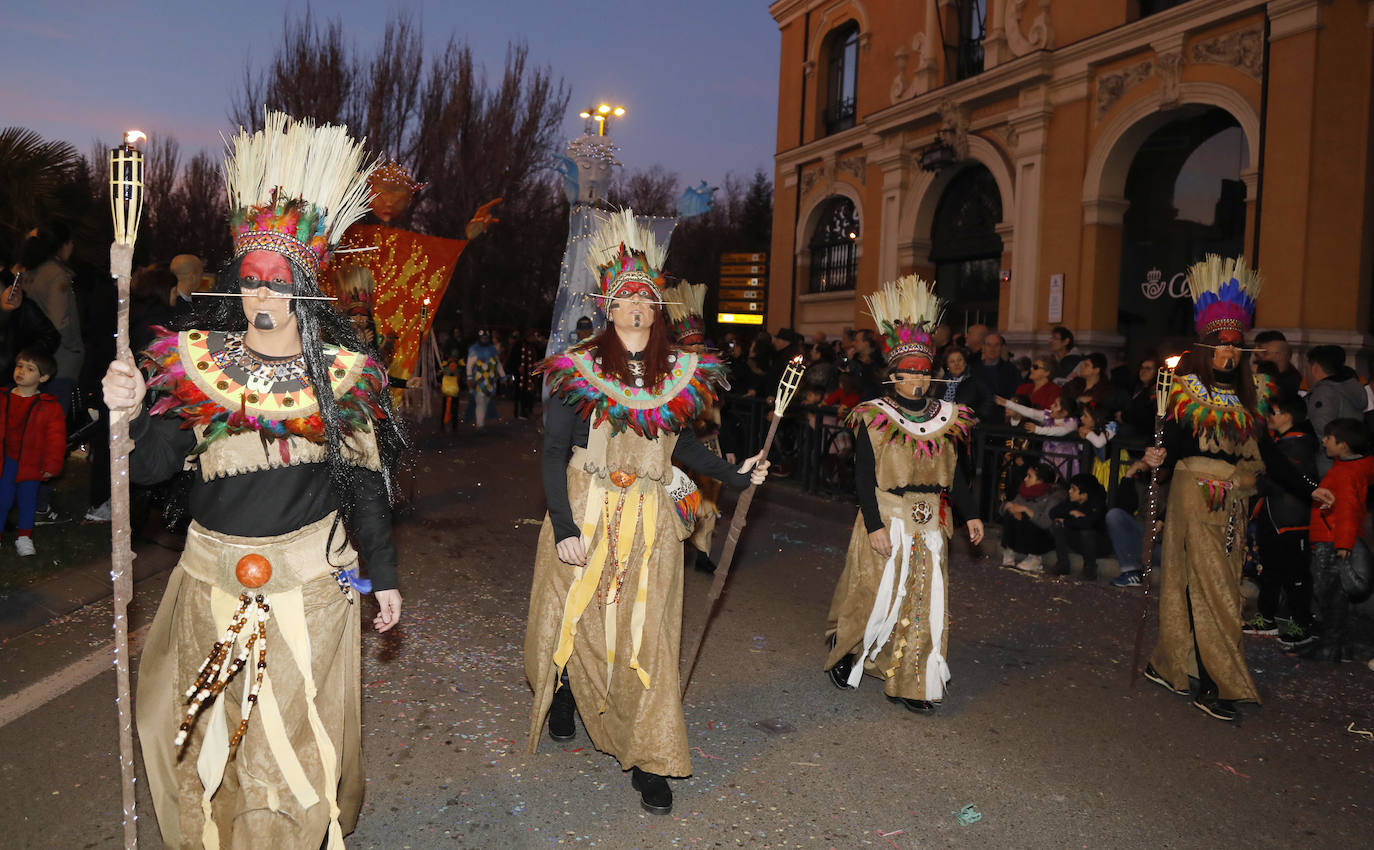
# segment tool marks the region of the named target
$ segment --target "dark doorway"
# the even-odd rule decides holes
[[[931,260],[936,268],[936,292],[947,301],[946,320],[958,330],[980,322],[996,327],[998,315],[999,287],[1003,244],[995,228],[1002,219],[1001,198],[995,179],[984,165],[972,165],[961,170],[946,187],[937,206],[931,237]]]
[[[1186,284],[1186,269],[1209,253],[1235,257],[1243,252],[1245,225],[1245,187],[1239,176],[1246,166],[1247,151],[1244,134],[1234,117],[1217,107],[1200,107],[1166,124],[1147,138],[1131,163],[1124,194],[1130,205],[1123,218],[1121,277],[1119,283],[1118,329],[1126,338],[1128,356],[1135,359],[1142,351],[1192,338],[1192,303]]]

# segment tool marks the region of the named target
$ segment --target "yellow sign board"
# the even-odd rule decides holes
[[[762,325],[764,321],[764,316],[757,314],[741,314],[721,312],[717,314],[717,322],[720,324],[735,324]]]

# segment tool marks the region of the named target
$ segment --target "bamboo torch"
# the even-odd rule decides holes
[[[1159,506],[1158,499],[1160,469],[1151,468],[1147,492],[1146,530],[1141,560],[1142,568],[1142,599],[1133,649],[1131,668],[1131,684],[1133,687],[1139,674],[1139,665],[1145,624],[1148,617],[1149,605],[1149,592]],[[1154,423],[1154,448],[1163,448],[1163,430],[1174,373],[1180,360],[1178,355],[1166,359],[1165,364],[1159,368],[1156,378],[1156,411]]]
[[[682,693],[684,697],[700,651],[716,609],[716,605],[722,593],[732,562],[740,533],[746,522],[747,514],[757,487],[751,483],[742,493],[738,500],[708,596],[706,617],[689,653],[687,667],[682,679]],[[763,459],[767,458],[779,424],[800,384],[803,373],[802,358],[799,354],[790,360],[785,369],[775,394],[773,416],[762,449]]]
[[[126,848],[137,848],[132,713],[129,676],[127,609],[132,593],[132,561],[129,491],[129,454],[133,447],[129,435],[128,417],[124,411],[111,411],[109,430],[110,450],[113,600],[122,790],[123,822]],[[130,287],[133,252],[144,199],[144,156],[132,145],[146,136],[137,130],[126,133],[124,143],[110,152],[110,185],[114,238],[110,253],[112,277],[117,279],[118,302],[116,359],[127,362],[131,359],[129,335]]]

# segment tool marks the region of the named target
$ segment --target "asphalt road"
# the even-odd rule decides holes
[[[721,611],[706,644],[685,707],[696,773],[673,783],[676,802],[672,817],[647,815],[613,759],[592,749],[582,730],[571,743],[542,742],[537,756],[523,754],[530,700],[521,659],[529,583],[542,508],[535,423],[500,423],[483,434],[426,437],[417,468],[415,509],[397,529],[406,610],[393,636],[364,635],[364,747],[369,786],[361,823],[347,845],[360,848],[543,847],[661,848],[678,846],[969,848],[1348,848],[1366,846],[1374,829],[1374,741],[1346,730],[1374,728],[1374,676],[1364,665],[1312,666],[1284,657],[1271,639],[1248,639],[1246,652],[1265,701],[1232,726],[1207,718],[1181,698],[1143,681],[1129,688],[1127,673],[1139,596],[1098,582],[1028,578],[958,549],[951,567],[951,691],[937,716],[918,717],[884,700],[878,681],[866,678],[857,693],[836,691],[821,672],[826,611],[855,512],[852,506],[814,499],[782,483],[763,487],[756,499]],[[90,659],[110,641],[108,605],[91,606],[0,646],[0,784],[7,802],[2,847],[106,848],[122,845],[114,677]],[[708,577],[688,572],[686,633],[693,633],[703,614]],[[141,582],[132,617],[135,630],[150,619],[165,577]],[[160,847],[147,794],[140,793],[140,845]],[[956,815],[968,805],[982,817],[966,826]]]

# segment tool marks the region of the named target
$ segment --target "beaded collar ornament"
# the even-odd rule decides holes
[[[295,120],[281,112],[266,112],[264,129],[252,134],[242,128],[230,142],[230,151],[225,163],[225,176],[230,208],[230,223],[234,260],[252,251],[265,250],[283,255],[302,276],[317,281],[321,267],[327,263],[347,227],[365,215],[371,196],[368,179],[374,166],[364,164],[364,147],[349,136],[347,127],[330,125],[316,126],[311,119]]]
[[[1243,341],[1243,334],[1252,327],[1257,298],[1263,285],[1263,279],[1259,272],[1248,268],[1243,257],[1223,258],[1215,254],[1207,254],[1205,260],[1189,267],[1187,279],[1194,304],[1195,329],[1201,338],[1213,333],[1220,334],[1222,342],[1233,344]]]
[[[728,387],[725,366],[713,355],[680,350],[669,354],[671,369],[659,387],[631,387],[602,372],[594,356],[586,347],[579,346],[544,361],[538,370],[544,373],[552,397],[557,397],[595,425],[608,422],[614,434],[628,429],[650,440],[664,433],[677,433],[688,427],[717,401],[716,387]]]
[[[922,457],[931,457],[941,453],[947,443],[967,442],[973,423],[973,414],[967,407],[950,402],[939,402],[938,410],[928,418],[916,421],[884,398],[861,403],[851,412],[847,420],[850,427],[866,427],[877,435],[881,443],[900,442]]]
[[[1265,375],[1253,375],[1256,387],[1257,410],[1247,409],[1232,389],[1217,387],[1210,388],[1195,374],[1175,375],[1170,391],[1169,408],[1170,414],[1175,421],[1187,428],[1203,442],[1205,448],[1232,451],[1247,441],[1259,437],[1265,430],[1265,418],[1270,409],[1270,400],[1277,388]]]
[[[865,296],[870,312],[878,326],[883,352],[891,368],[925,372],[931,371],[934,357],[934,345],[928,330],[938,321],[943,309],[943,302],[934,293],[932,284],[915,275],[908,275],[886,285],[872,296]]]

